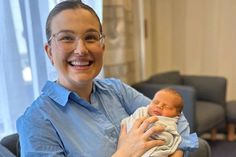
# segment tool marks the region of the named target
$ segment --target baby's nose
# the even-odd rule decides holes
[[[158,104],[157,106],[159,109],[163,109],[163,105],[162,104]]]

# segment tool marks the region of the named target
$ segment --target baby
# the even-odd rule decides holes
[[[121,123],[123,124],[123,123],[127,125],[127,131],[129,131],[130,130],[132,126],[134,121],[138,118],[143,117],[156,116],[158,117],[158,121],[152,125],[161,125],[165,127],[164,131],[158,134],[153,135],[151,138],[164,140],[166,142],[165,145],[155,147],[146,152],[142,157],[166,157],[170,155],[175,152],[178,146],[181,141],[181,137],[177,131],[177,124],[176,124],[180,114],[183,108],[183,101],[182,97],[176,90],[169,88],[164,88],[156,93],[153,99],[150,104],[146,107],[141,107],[136,110],[132,115],[124,119],[123,119]]]

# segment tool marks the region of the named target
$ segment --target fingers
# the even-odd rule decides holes
[[[139,132],[144,132],[148,129],[151,124],[157,121],[158,121],[158,120],[157,116],[153,116],[146,118],[147,117],[138,118],[134,123],[132,129],[138,129],[141,131]]]
[[[154,123],[159,120],[158,119],[156,116],[152,116],[148,118],[140,118],[137,120],[135,122],[132,128],[133,130],[137,130],[137,128],[139,133],[143,133],[143,136],[145,140],[149,140],[152,135],[164,131],[165,127],[165,126],[160,125],[156,126],[154,124],[151,128],[150,125]]]
[[[162,145],[166,142],[162,140],[152,139],[150,138],[153,134],[161,132],[165,128],[161,126],[154,126],[150,127],[150,123],[151,124],[157,121],[159,119],[155,116],[147,118],[140,118],[134,122],[134,123],[132,127],[127,134],[127,131],[126,124],[122,124],[118,143],[118,147],[117,152],[121,152],[124,154],[129,154],[126,156],[129,156],[133,154],[135,156],[140,156],[145,152],[153,147]],[[119,156],[123,156],[125,155],[121,155]]]
[[[120,137],[121,138],[127,135],[127,129],[125,124],[121,124]]]
[[[138,118],[134,123],[132,128],[136,129],[140,127],[140,126],[146,118],[144,117],[140,118]]]
[[[165,144],[165,141],[161,140],[151,140],[146,143],[146,147],[149,149],[155,147],[156,146],[160,146]]]
[[[140,130],[143,132],[145,132],[148,128],[150,125],[151,124],[157,121],[159,119],[155,116],[151,116],[151,117],[145,119],[140,126]]]
[[[121,140],[122,142],[126,137],[127,133],[127,129],[125,124],[121,124],[121,128],[119,138],[118,147],[119,149],[121,142],[122,144]]]
[[[148,140],[146,139],[150,139],[151,136],[157,133],[159,133],[163,131],[164,131],[165,127],[166,126],[158,125],[157,126],[153,126],[147,130],[144,134],[145,139]]]

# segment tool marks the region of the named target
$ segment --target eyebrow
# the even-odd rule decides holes
[[[70,30],[61,30],[56,33],[54,34],[63,33],[61,32],[66,33],[76,33],[74,31]]]
[[[152,102],[156,104],[160,103],[159,102],[158,100],[153,100]]]
[[[85,33],[88,32],[95,32],[102,33],[93,28],[91,28],[87,30],[86,29]]]

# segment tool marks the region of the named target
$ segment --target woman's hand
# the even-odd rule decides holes
[[[116,153],[111,157],[139,157],[145,153],[145,152],[153,147],[163,145],[165,142],[161,140],[157,140],[151,139],[151,135],[155,133],[157,133],[162,131],[165,129],[161,126],[152,126],[152,127],[148,129],[149,125],[157,121],[159,119],[155,116],[147,118],[141,118],[135,121],[134,125],[133,126],[129,132],[127,134],[126,126],[124,125],[121,126],[121,130],[118,145],[118,147]]]

